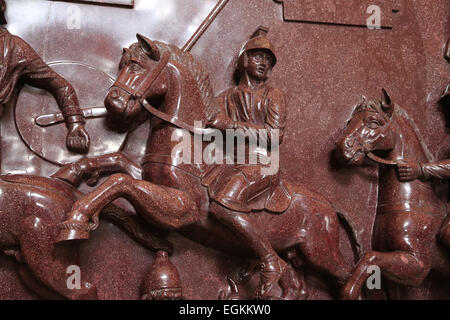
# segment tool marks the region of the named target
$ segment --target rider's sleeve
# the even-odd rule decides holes
[[[28,84],[38,88],[43,89],[51,93],[54,97],[65,118],[66,122],[84,122],[84,118],[81,110],[79,106],[79,102],[75,91],[69,83],[46,64],[36,52],[25,41],[18,37],[14,37],[14,39],[18,53],[25,62],[22,74],[22,76]]]
[[[445,160],[431,163],[421,164],[423,179],[426,179],[425,180],[434,178],[439,179],[450,179],[450,159]]]
[[[267,112],[266,123],[265,127],[268,131],[268,137],[271,142],[275,130],[277,130],[279,135],[279,144],[281,144],[283,140],[284,136],[284,131],[286,124],[286,120],[287,116],[285,96],[281,90],[275,88],[270,91],[268,95],[268,107]]]
[[[215,100],[214,104],[214,108],[208,116],[208,126],[221,130],[234,129],[235,121],[233,121],[233,115],[229,113],[231,112],[236,108],[230,107],[230,104],[234,103],[232,97],[232,90],[226,90],[219,95]]]

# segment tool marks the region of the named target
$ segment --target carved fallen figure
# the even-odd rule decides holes
[[[372,264],[380,267],[382,276],[388,280],[400,284],[419,287],[432,270],[446,279],[450,278],[450,258],[443,247],[438,243],[437,236],[447,212],[446,206],[437,196],[430,183],[417,180],[402,183],[397,174],[397,164],[407,159],[415,159],[425,163],[429,162],[429,156],[419,137],[415,126],[404,110],[392,101],[388,94],[384,91],[384,101],[364,101],[356,107],[342,136],[337,144],[338,155],[348,164],[356,166],[362,165],[366,156],[381,164],[379,170],[379,188],[377,214],[373,234],[374,251],[367,252],[361,259],[341,292],[345,299],[357,299],[370,274],[366,271]],[[385,158],[374,155],[383,151]]]
[[[62,222],[74,203],[83,194],[75,189],[84,181],[94,184],[99,175],[114,172],[124,172],[136,176],[140,176],[140,168],[136,166],[129,160],[121,154],[112,154],[107,157],[99,157],[95,159],[83,159],[73,164],[67,165],[50,177],[43,177],[27,175],[0,175],[0,252],[12,257],[18,264],[18,274],[26,286],[43,298],[52,299],[64,298],[71,299],[97,299],[97,291],[95,286],[83,279],[80,289],[70,290],[67,285],[67,267],[74,265],[79,265],[78,243],[62,245],[55,245],[54,240],[60,231],[55,226]],[[111,204],[104,210],[102,216],[113,222],[123,229],[137,241],[156,251],[160,250],[171,251],[171,244],[142,228],[141,222],[127,212]]]
[[[64,242],[89,238],[89,233],[98,226],[98,216],[103,208],[117,198],[124,198],[130,202],[139,216],[157,228],[176,231],[193,240],[235,256],[260,259],[262,275],[255,293],[255,298],[271,298],[296,299],[302,296],[302,282],[291,267],[302,257],[313,267],[330,275],[340,284],[345,283],[353,267],[345,261],[339,249],[339,221],[335,208],[320,195],[309,190],[303,186],[280,181],[276,188],[264,188],[255,199],[247,199],[250,210],[232,210],[236,220],[240,217],[249,224],[231,226],[218,219],[210,210],[212,205],[221,210],[229,210],[223,204],[211,198],[203,180],[215,165],[181,163],[171,157],[172,150],[177,143],[172,136],[182,136],[193,127],[194,121],[208,122],[208,116],[215,107],[213,94],[208,75],[192,55],[174,46],[151,40],[138,34],[138,42],[124,50],[118,78],[105,98],[105,105],[113,118],[119,121],[132,123],[142,112],[152,117],[152,126],[142,167],[142,181],[125,174],[114,174],[92,192],[80,198],[74,205],[61,227],[57,241]],[[291,264],[280,263],[279,257],[266,262],[256,253],[249,240],[248,233],[259,233],[257,239],[264,238],[270,247],[269,252],[275,252]],[[272,297],[270,293],[277,281],[283,291],[280,297]],[[239,233],[237,228],[248,228]],[[280,268],[271,261],[280,264]],[[221,182],[219,178],[212,180]]]
[[[0,26],[0,63],[1,67],[0,78],[0,104],[2,108],[11,101],[13,101],[18,92],[19,85],[19,81],[23,81],[30,85],[50,92],[54,97],[63,114],[68,130],[66,142],[67,148],[71,151],[79,153],[87,153],[90,143],[90,139],[84,125],[85,121],[83,114],[79,106],[79,102],[75,91],[71,85],[44,62],[40,56],[22,39],[9,33],[3,26]],[[6,6],[5,0],[0,0],[0,24],[3,25],[7,23],[5,18]]]

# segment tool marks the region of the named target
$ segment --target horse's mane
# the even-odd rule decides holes
[[[424,143],[420,131],[415,123],[408,114],[405,109],[404,109],[397,104],[395,104],[394,115],[395,115],[407,121],[410,125],[416,135],[423,150],[428,160],[432,161],[434,158],[428,148]],[[362,102],[353,110],[352,116],[362,111],[366,111],[366,110],[378,113],[383,115],[382,105],[381,101],[375,100],[368,100],[364,97]]]
[[[395,108],[395,113],[400,117],[406,120],[411,126],[413,130],[417,136],[421,146],[424,151],[426,157],[427,157],[428,161],[433,161],[434,159],[433,155],[432,154],[429,150],[426,144],[423,142],[424,140],[416,124],[404,109],[398,105],[396,105]]]
[[[161,53],[169,52],[170,56],[170,60],[173,60],[183,65],[192,76],[196,83],[203,103],[206,108],[207,115],[214,107],[214,93],[209,76],[202,65],[193,57],[191,53],[183,51],[176,46],[157,41],[152,42],[157,46]],[[143,59],[145,54],[139,43],[132,44],[129,49],[131,54],[138,59]]]

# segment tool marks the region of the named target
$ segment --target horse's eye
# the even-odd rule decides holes
[[[370,129],[374,129],[373,130],[378,128],[382,126],[383,125],[378,119],[374,118],[370,118],[368,119],[367,120],[366,124]]]
[[[135,64],[131,64],[129,68],[129,71],[133,73],[139,73],[142,69],[139,65]]]

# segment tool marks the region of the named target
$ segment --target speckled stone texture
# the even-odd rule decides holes
[[[201,62],[209,73],[216,93],[232,85],[235,60],[242,46],[260,24],[269,27],[268,36],[275,44],[278,62],[269,80],[287,94],[288,120],[280,161],[283,179],[304,185],[326,197],[336,208],[350,216],[363,242],[363,251],[370,250],[377,200],[378,174],[377,167],[373,165],[356,169],[339,166],[334,158],[335,145],[353,110],[364,95],[372,99],[381,98],[381,88],[386,88],[397,103],[405,109],[417,125],[426,144],[435,160],[449,157],[450,139],[445,116],[438,102],[450,79],[450,66],[444,58],[443,48],[450,34],[450,3],[446,0],[395,0],[396,13],[388,12],[390,29],[370,30],[366,28],[319,23],[284,22],[282,1],[264,0],[231,0],[190,52]],[[150,38],[182,46],[217,2],[212,0],[135,0],[135,9],[87,4],[76,4],[81,12],[80,29],[68,29],[67,24],[73,9],[70,3],[39,0],[10,0],[8,4],[8,30],[26,40],[48,63],[59,61],[79,62],[96,68],[113,79],[117,75],[122,49],[135,41],[138,31]],[[154,258],[154,254],[129,238],[124,232],[105,220],[81,247],[81,267],[84,277],[97,286],[99,299],[139,299],[141,282]],[[235,273],[244,261],[195,243],[178,234],[169,236],[175,248],[171,261],[178,269],[186,299],[218,299],[220,290],[227,290],[226,276]],[[55,172],[59,167],[30,152],[16,130],[12,106],[5,106],[2,117],[2,173],[11,172],[47,176]],[[106,94],[108,76],[85,86],[91,72],[87,70],[85,78],[72,74],[71,63],[66,63],[57,70],[70,81],[78,92],[82,107],[101,105]],[[0,299],[37,299],[36,295],[24,288],[15,272],[16,266],[10,259],[0,256]],[[399,287],[397,291],[400,297],[412,299],[450,299],[450,284],[430,277],[422,288]],[[337,297],[325,278],[306,267],[306,281],[309,299],[329,299]],[[19,99],[20,107],[27,104],[34,115],[56,108],[47,94],[27,87],[21,93],[30,99]],[[137,163],[142,157],[148,132],[146,125],[132,133],[123,151]],[[340,247],[350,264],[356,259],[347,231],[342,226],[340,234]],[[65,135],[37,132],[34,140],[64,146]],[[354,10],[353,17],[339,21],[359,21],[368,15],[365,10]],[[241,289],[242,297],[250,297],[257,277]],[[104,124],[98,120],[87,128],[95,138],[95,126]],[[335,1],[317,1],[317,5],[327,6]],[[445,199],[445,185],[437,187]],[[320,16],[316,22],[323,22],[326,17]],[[89,191],[89,187],[82,185],[82,191]],[[307,18],[314,17],[314,11]]]

